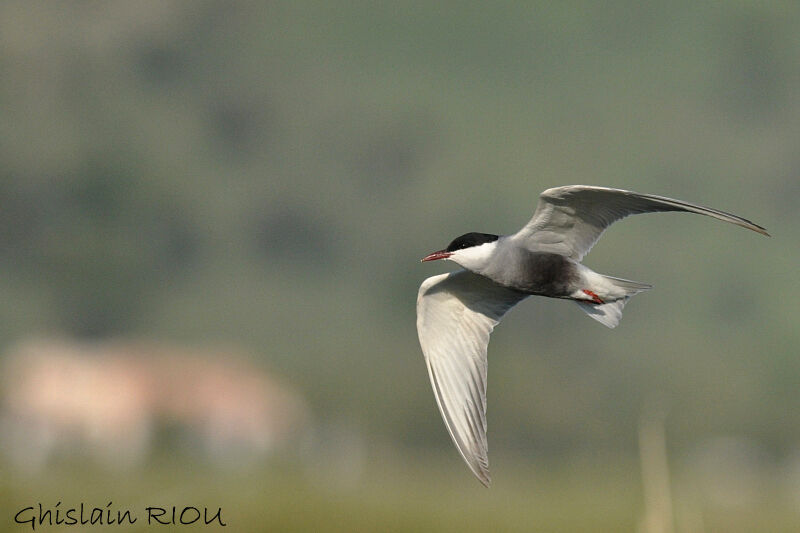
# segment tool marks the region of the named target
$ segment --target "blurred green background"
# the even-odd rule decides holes
[[[0,24],[0,354],[37,336],[83,343],[140,339],[190,348],[232,344],[303,397],[310,415],[302,436],[244,469],[219,467],[158,432],[144,462],[124,471],[97,464],[90,455],[59,452],[34,471],[0,458],[0,530],[23,531],[12,516],[25,506],[86,505],[141,509],[144,505],[221,507],[229,529],[240,531],[404,531],[727,532],[800,531],[800,373],[797,278],[800,255],[800,5],[793,2],[351,2],[155,1],[137,2],[1,2]],[[418,261],[465,231],[512,233],[526,222],[544,188],[575,183],[605,185],[680,198],[740,214],[768,228],[772,239],[697,216],[666,214],[628,219],[608,232],[584,262],[601,273],[652,283],[656,288],[632,301],[619,328],[609,331],[566,302],[531,298],[508,315],[491,340],[488,399],[489,438],[494,487],[485,491],[463,465],[439,418],[416,337],[414,306],[419,283],[451,266]]]

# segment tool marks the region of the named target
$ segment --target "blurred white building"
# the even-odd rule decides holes
[[[308,410],[302,396],[291,387],[280,382],[252,363],[245,354],[235,349],[194,349],[150,342],[107,342],[86,343],[58,340],[31,340],[12,347],[3,357],[0,372],[2,383],[0,405],[0,447],[19,468],[40,469],[53,455],[85,455],[105,465],[120,468],[130,467],[146,460],[161,434],[178,434],[181,445],[211,461],[224,464],[247,462],[266,456],[291,442],[308,421]]]

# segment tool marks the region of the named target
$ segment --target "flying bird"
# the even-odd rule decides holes
[[[617,326],[627,301],[637,293],[650,289],[651,285],[596,273],[580,263],[608,226],[628,215],[655,212],[680,211],[706,215],[770,236],[764,228],[736,215],[670,198],[605,187],[574,185],[548,189],[542,193],[532,219],[515,234],[501,236],[483,233],[467,233],[453,240],[447,247],[423,257],[422,262],[444,259],[456,262],[463,269],[427,278],[421,285],[417,301],[417,330],[438,407],[450,436],[470,469],[486,487],[490,484],[488,464],[486,411],[487,349],[490,333],[509,309],[531,295],[572,300],[592,318],[610,328]]]

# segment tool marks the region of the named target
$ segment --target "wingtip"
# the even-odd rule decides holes
[[[467,460],[467,464],[470,470],[473,474],[484,487],[489,488],[492,482],[487,463],[479,464],[474,464],[468,461]]]
[[[772,237],[765,228],[748,220],[744,220],[745,223],[739,224],[740,225],[755,232],[763,235],[767,237]]]
[[[765,228],[748,220],[746,224],[740,224],[749,229],[763,235],[767,237],[772,237]]]

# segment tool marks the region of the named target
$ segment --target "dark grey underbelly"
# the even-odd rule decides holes
[[[517,257],[511,272],[507,272],[500,282],[505,285],[529,294],[540,295],[559,298],[568,297],[575,289],[580,279],[578,268],[575,262],[561,255],[552,253],[523,251],[521,255]]]

